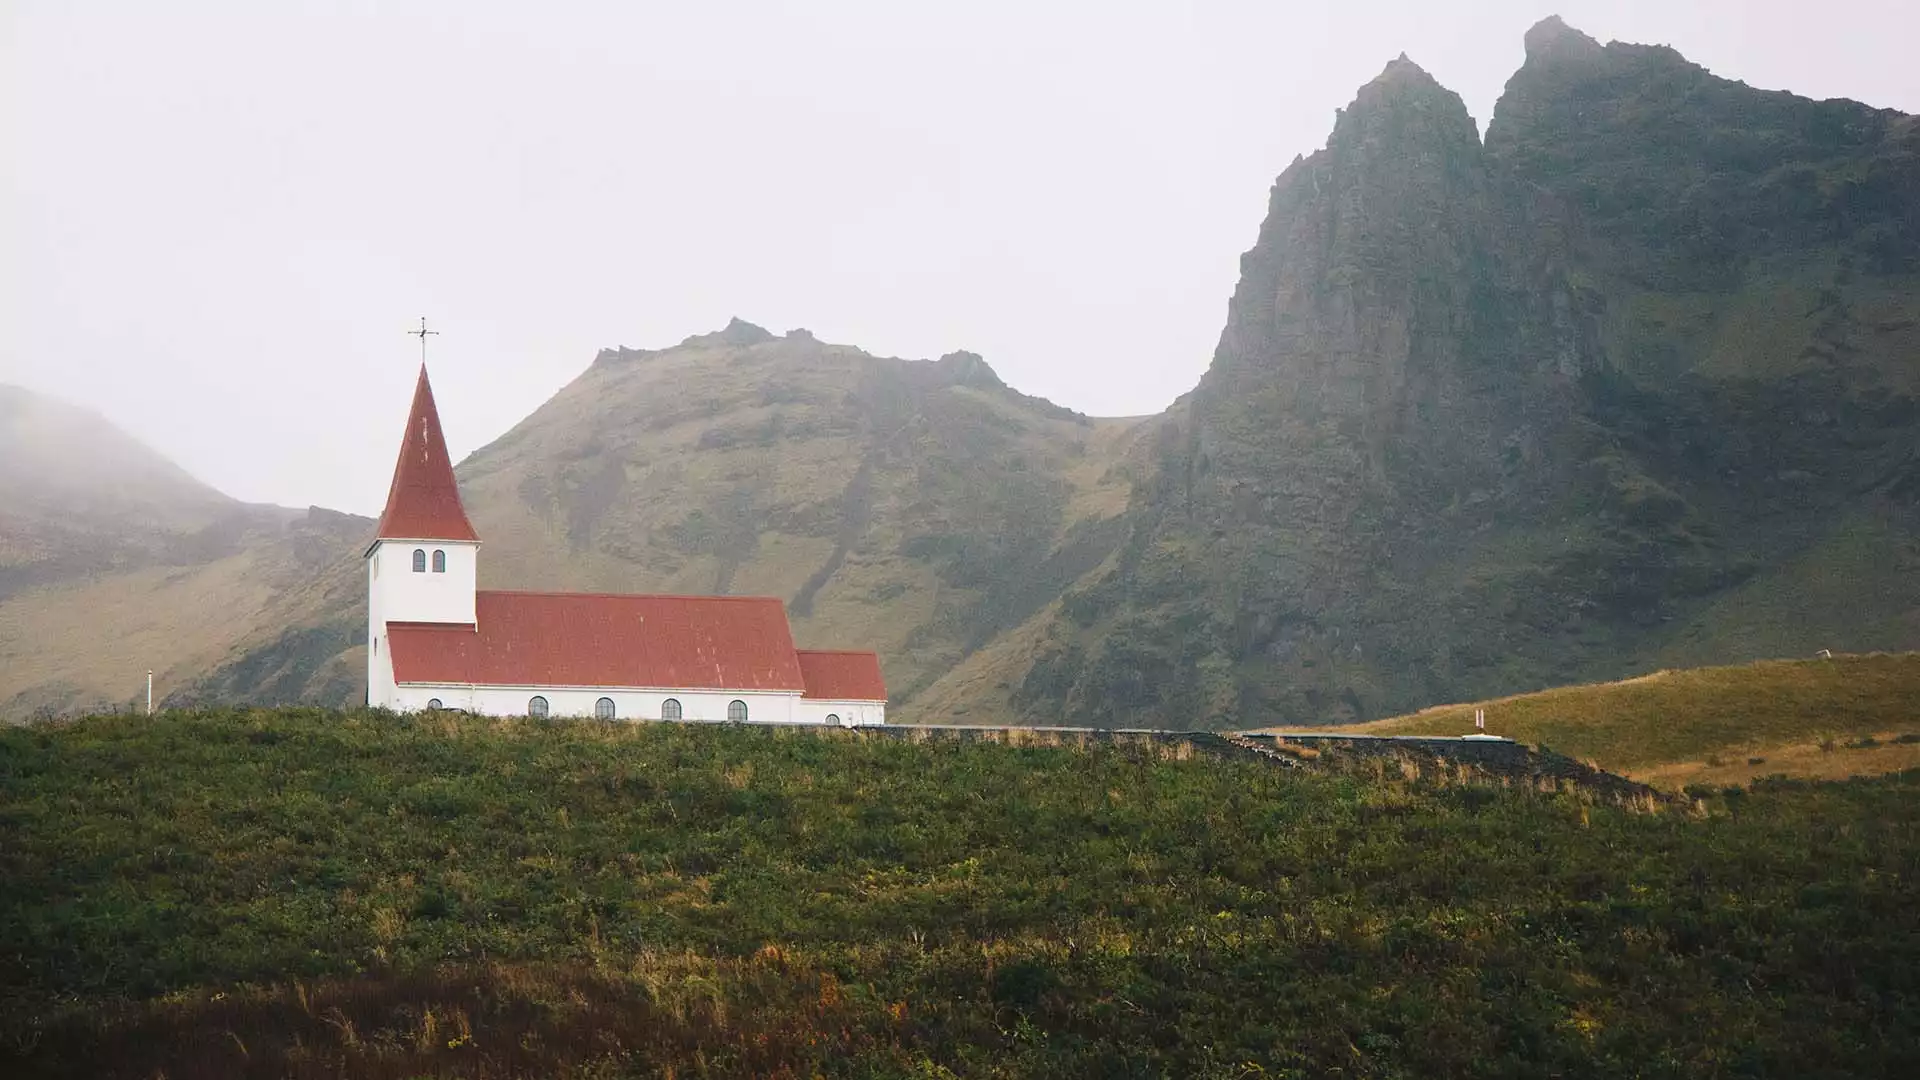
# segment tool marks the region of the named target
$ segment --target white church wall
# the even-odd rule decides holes
[[[843,701],[803,698],[797,702],[796,719],[802,723],[825,724],[831,723],[828,717],[835,717],[840,726],[885,725],[885,702]]]
[[[370,622],[367,661],[368,704],[377,707],[395,707],[395,688],[390,651],[384,634],[378,631]]]
[[[477,566],[478,544],[462,542],[391,539],[379,541],[369,558],[370,615],[376,614],[381,623],[396,621],[471,624],[476,621]],[[434,573],[432,568],[435,552],[445,552],[446,572]],[[414,551],[425,553],[427,571],[413,572]]]
[[[794,693],[682,691],[668,689],[513,687],[417,684],[398,685],[391,697],[391,707],[402,712],[428,709],[430,700],[438,699],[442,707],[495,716],[527,716],[532,696],[546,697],[550,716],[594,717],[596,702],[603,697],[614,699],[616,720],[660,721],[663,702],[671,698],[680,702],[684,722],[726,722],[730,703],[737,700],[747,704],[749,723],[824,723],[825,710],[813,716],[800,707],[802,699]]]

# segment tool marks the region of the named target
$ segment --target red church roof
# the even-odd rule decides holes
[[[876,653],[869,651],[834,651],[798,650],[797,654],[805,685],[804,697],[817,699],[885,702],[887,693]]]
[[[377,535],[380,539],[417,539],[477,542],[478,537],[464,512],[426,370],[423,363],[385,509],[380,520]]]
[[[811,689],[792,641],[784,607],[778,598],[584,594],[478,591],[476,608],[477,626],[392,622],[387,628],[395,679],[400,683],[801,691]]]

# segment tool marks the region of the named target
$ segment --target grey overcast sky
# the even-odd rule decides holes
[[[1669,44],[1720,74],[1755,85],[1920,112],[1920,5],[1906,0],[1569,2],[1149,3],[514,3],[3,0],[5,89],[0,379],[89,405],[210,483],[239,498],[376,513],[385,494],[418,352],[404,332],[423,312],[439,329],[431,367],[455,458],[498,436],[584,368],[600,346],[662,347],[732,316],[908,358],[974,349],[1016,387],[1098,415],[1155,412],[1193,384],[1210,359],[1242,252],[1254,240],[1271,180],[1296,155],[1321,147],[1339,107],[1402,50],[1462,96],[1482,128],[1535,20],[1555,12],[1597,38]]]

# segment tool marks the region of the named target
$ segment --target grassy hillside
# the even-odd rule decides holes
[[[1145,1076],[1898,1075],[1920,1067],[1920,940],[1906,931],[1920,859],[1920,773],[1844,784],[1770,784],[1701,812],[1599,805],[1582,796],[1406,772],[1311,773],[1148,744],[1041,747],[792,730],[546,723],[291,710],[105,718],[0,731],[0,1068],[12,1075],[129,1076]]]
[[[1629,775],[1673,785],[1696,780],[1733,780],[1777,772],[1814,776],[1868,774],[1920,767],[1920,653],[1837,656],[1830,660],[1780,661],[1662,672],[1617,682],[1561,688],[1481,702],[1432,708],[1346,729],[1375,734],[1464,734],[1472,731],[1475,708],[1487,709],[1487,731],[1542,745]]]

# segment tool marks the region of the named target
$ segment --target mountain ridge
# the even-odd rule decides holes
[[[1901,260],[1920,199],[1883,199],[1916,165],[1884,111],[1760,92],[1713,76],[1668,49],[1598,44],[1554,19],[1539,25],[1481,143],[1459,99],[1399,59],[1340,112],[1325,149],[1296,160],[1276,183],[1259,239],[1247,254],[1221,343],[1184,419],[1169,420],[1155,490],[1142,494],[1123,563],[1070,597],[1010,702],[1016,714],[1115,724],[1179,715],[1213,725],[1365,718],[1440,700],[1617,675],[1729,633],[1715,606],[1752,580],[1824,591],[1824,581],[1781,582],[1769,571],[1850,534],[1876,537],[1896,563],[1916,552],[1910,496],[1914,361]],[[1868,601],[1873,633],[1826,622],[1821,637],[1856,639],[1847,647],[1911,647],[1920,597],[1900,588]],[[1786,290],[1808,299],[1801,325],[1752,330]],[[1770,201],[1783,168],[1803,178],[1821,198],[1783,206]],[[1779,226],[1742,232],[1729,204],[1775,208]],[[1824,479],[1849,472],[1877,478],[1869,492],[1832,491]],[[1648,116],[1683,133],[1671,140],[1644,136]],[[1762,130],[1720,129],[1751,106]],[[1676,82],[1702,97],[1694,111],[1669,99]],[[1847,311],[1873,303],[1872,322]]]

